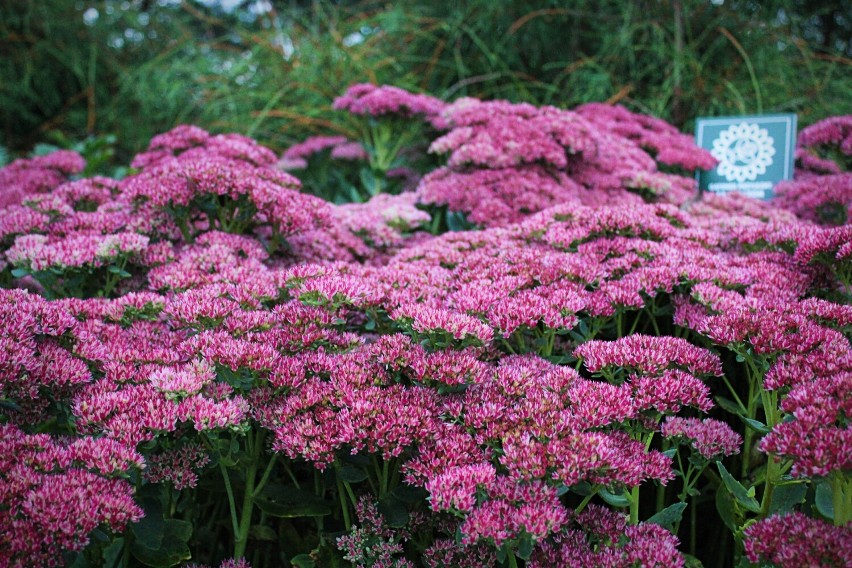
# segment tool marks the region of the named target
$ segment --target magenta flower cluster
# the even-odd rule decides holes
[[[4,209],[0,210],[0,319],[0,565],[60,565],[76,553],[101,560],[120,551],[143,562],[246,568],[246,558],[275,558],[318,567],[334,560],[358,566],[685,566],[690,554],[713,553],[695,539],[706,522],[732,532],[750,562],[786,567],[848,565],[852,548],[852,396],[852,233],[845,221],[832,225],[817,213],[825,195],[849,208],[846,165],[834,153],[810,154],[835,165],[816,171],[806,159],[774,203],[708,195],[696,200],[692,169],[713,167],[713,158],[664,121],[599,103],[570,110],[465,98],[449,103],[393,87],[355,85],[334,103],[350,120],[379,120],[383,129],[424,120],[440,132],[429,147],[445,164],[427,172],[410,165],[417,189],[338,206],[304,192],[285,166],[314,167],[309,156],[361,142],[372,160],[406,161],[406,151],[384,153],[376,146],[390,130],[376,130],[371,141],[321,137],[290,148],[282,158],[248,138],[181,126],[154,138],[123,181],[98,178],[66,179],[83,168],[66,154],[0,169]],[[827,146],[847,156],[848,121],[841,117],[802,132],[802,153]]]

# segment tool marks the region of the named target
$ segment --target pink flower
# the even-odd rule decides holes
[[[810,518],[801,513],[794,512],[784,515],[777,515],[761,520],[747,528],[745,532],[745,552],[751,562],[763,564],[768,563],[779,568],[796,568],[807,566],[824,568],[847,566],[852,554],[852,528],[835,526],[819,520]]]
[[[391,318],[405,325],[410,325],[413,331],[427,335],[434,332],[445,332],[457,340],[473,340],[481,345],[489,343],[493,338],[493,331],[490,327],[473,317],[443,309],[436,308],[415,304],[408,304],[399,307],[390,314]]]
[[[631,369],[644,374],[657,374],[667,369],[682,369],[697,375],[722,375],[721,361],[717,355],[705,349],[699,348],[680,338],[649,336],[638,334],[633,334],[616,341],[608,342],[594,340],[583,343],[575,349],[575,355],[583,359],[584,364],[589,371],[596,373],[610,367],[617,367]]]
[[[845,115],[843,116],[833,116],[817,122],[803,129],[799,134],[798,145],[805,147],[814,147],[826,145],[835,146],[839,148],[844,155],[852,155],[852,115]]]
[[[735,432],[726,423],[713,419],[708,419],[685,418],[669,416],[661,426],[661,432],[664,437],[671,438],[683,438],[703,457],[708,460],[712,460],[739,453],[742,442],[741,436]]]
[[[764,437],[760,446],[762,451],[791,458],[793,462],[792,473],[797,476],[828,476],[831,472],[852,470],[852,457],[846,449],[852,444],[852,431],[848,423],[848,417],[852,415],[852,374],[848,371],[802,382],[792,389],[780,407],[794,418],[789,421],[783,421]]]
[[[422,115],[436,128],[442,128],[444,124],[441,113],[446,104],[442,101],[427,95],[415,94],[393,86],[377,86],[367,83],[351,85],[344,94],[334,100],[333,108],[337,110],[345,110],[353,114],[376,116],[392,115],[394,114],[403,116]]]

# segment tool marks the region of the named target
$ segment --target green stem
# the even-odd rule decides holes
[[[233,532],[236,536],[239,530],[239,521],[237,515],[236,505],[233,491],[229,475],[226,467],[220,462],[219,464],[221,473],[222,473],[228,499]]]
[[[843,475],[840,471],[835,471],[829,476],[829,480],[832,490],[833,521],[836,526],[844,526],[852,520],[852,480],[845,480]]]
[[[657,322],[655,314],[650,311],[648,313],[650,321],[655,333],[655,335],[660,336],[661,334],[660,328]]]
[[[630,524],[636,525],[639,521],[639,502],[640,492],[639,485],[635,485],[631,490],[630,495]]]
[[[636,316],[627,335],[632,335],[635,331],[641,318],[641,316],[642,312],[637,312]]]
[[[265,486],[272,472],[277,461],[277,454],[273,454],[272,458],[270,459],[269,463],[265,469],[261,479],[256,486],[252,494],[252,497],[256,497],[262,490]],[[294,481],[298,489],[298,483],[294,480]]]
[[[513,333],[513,337],[515,337],[518,342],[519,348],[521,353],[526,353],[528,352],[524,338],[522,332],[518,331]]]
[[[509,352],[511,354],[516,354],[516,352],[505,338],[501,339],[501,340],[503,344]]]
[[[694,505],[690,507],[690,554],[694,556],[696,552],[697,544],[697,509]]]
[[[661,484],[657,486],[656,505],[656,512],[660,512],[665,507],[666,499],[666,486]]]
[[[747,426],[744,433],[744,441],[741,472],[741,479],[746,479],[751,468],[751,458],[752,448],[754,444],[755,431]],[[749,388],[748,402],[746,410],[746,415],[749,419],[756,420],[756,402],[759,397],[751,370],[753,367],[749,360],[749,370],[748,374]]]
[[[767,454],[767,464],[764,484],[765,484],[763,495],[761,501],[761,517],[764,518],[768,516],[774,488],[780,480],[780,476],[778,472],[778,464],[773,453]]]
[[[514,553],[510,552],[507,556],[509,563],[510,568],[518,568],[518,564],[517,559]]]
[[[745,415],[748,411],[745,405],[742,401],[733,387],[725,374],[723,374],[722,377],[723,381],[728,389],[729,392],[733,397],[735,401],[738,405],[740,407],[740,411]]]
[[[240,517],[239,529],[235,536],[234,558],[244,558],[253,514],[253,497],[255,493],[255,480],[257,472],[259,458],[263,448],[263,440],[264,432],[260,429],[256,435],[253,444],[251,435],[247,438],[247,444],[251,460],[246,470],[246,478]]]
[[[581,502],[574,510],[575,515],[580,513],[597,493],[600,486],[596,486],[590,494],[585,497]]]
[[[184,216],[175,214],[173,217],[176,224],[180,232],[185,243],[190,244],[194,243],[188,224],[187,220]]]
[[[389,490],[389,483],[390,479],[389,468],[389,460],[385,459],[382,465],[382,492],[380,495],[380,499],[384,498],[388,494]]]
[[[349,533],[352,525],[349,510],[349,505],[343,485],[343,482],[338,475],[337,480],[338,493],[343,517],[345,530]]]
[[[547,350],[547,355],[548,357],[552,355],[555,344],[556,336],[556,330],[550,330],[549,334]]]

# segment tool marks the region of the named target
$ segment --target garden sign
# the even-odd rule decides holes
[[[796,114],[778,114],[749,116],[698,118],[696,124],[696,144],[710,152],[719,162],[715,169],[698,172],[699,190],[722,194],[738,192],[751,197],[767,199],[772,197],[775,183],[792,178],[796,132]]]

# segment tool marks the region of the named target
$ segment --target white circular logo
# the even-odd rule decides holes
[[[766,129],[759,128],[756,124],[751,124],[744,122],[737,125],[732,125],[727,129],[721,132],[712,144],[711,154],[720,162],[717,168],[717,172],[728,180],[737,182],[754,181],[758,175],[765,174],[768,166],[772,164],[772,159],[776,152],[773,140]]]

